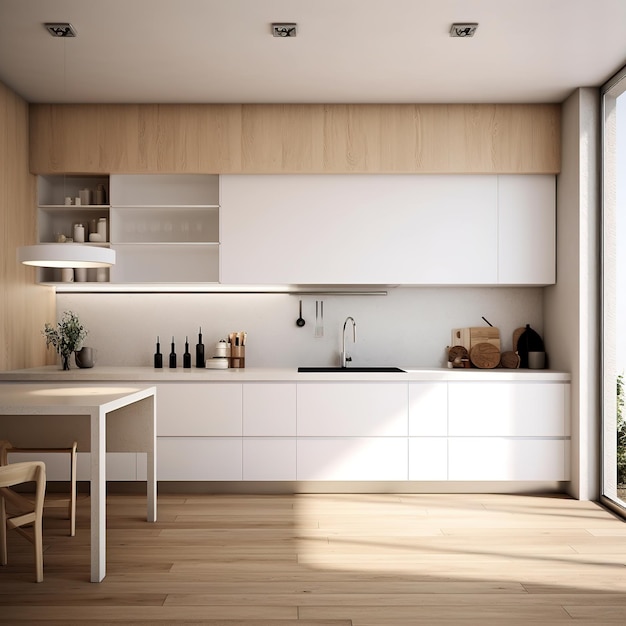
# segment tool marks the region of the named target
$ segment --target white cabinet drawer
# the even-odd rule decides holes
[[[448,479],[448,449],[446,437],[409,437],[409,480],[418,481],[444,481]]]
[[[242,479],[242,438],[224,439],[219,438],[165,437],[158,437],[157,442],[157,480],[177,480],[233,481]]]
[[[503,481],[560,481],[569,479],[565,453],[568,448],[568,441],[553,439],[520,439],[493,437],[487,438],[478,437],[471,438],[450,438],[448,442],[449,456],[449,470],[448,479],[462,481],[470,480]]]
[[[447,416],[448,418],[447,383],[409,383],[409,435],[426,437],[439,436],[446,436],[448,431]]]
[[[284,439],[261,438],[257,439],[243,439],[243,479],[252,481],[261,480],[296,480],[296,438],[290,438]]]
[[[296,436],[296,385],[280,383],[246,383],[243,387],[243,436]]]
[[[349,481],[372,480],[407,480],[408,474],[407,438],[374,438],[310,439],[299,439],[297,443],[297,480],[344,480]]]
[[[177,384],[157,384],[157,436],[242,436],[242,384],[216,383],[187,383]]]
[[[566,423],[566,395],[569,391],[569,384],[546,383],[450,382],[448,386],[449,417],[448,418],[449,436],[504,436],[563,437],[570,431]]]
[[[299,437],[319,436],[324,437],[360,437],[406,436],[408,432],[408,396],[406,383],[303,383],[297,385],[297,398],[298,416],[297,433]]]

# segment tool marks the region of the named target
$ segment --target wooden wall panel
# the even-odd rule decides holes
[[[242,153],[242,162],[239,170],[232,170],[228,173],[300,173],[321,172],[324,168],[324,107],[320,105],[244,105],[241,131]]]
[[[31,172],[37,173],[418,173],[558,173],[560,166],[560,105],[450,105],[432,104],[373,105],[361,104],[302,105],[295,104],[147,105],[31,105]]]
[[[237,171],[241,168],[241,105],[140,105],[30,105],[31,131],[31,172],[36,173],[215,173]]]
[[[54,322],[56,317],[53,289],[35,284],[35,270],[17,263],[16,250],[19,245],[36,243],[35,177],[29,173],[28,158],[28,104],[0,82],[0,370],[16,369],[37,366],[55,362],[55,352],[47,352],[41,331],[47,321]]]

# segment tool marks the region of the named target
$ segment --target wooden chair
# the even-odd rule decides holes
[[[6,565],[8,561],[7,546],[7,530],[14,529],[33,543],[35,560],[36,582],[41,582],[43,578],[43,550],[42,527],[43,507],[46,484],[45,464],[40,461],[31,461],[0,466],[0,565]],[[34,502],[13,491],[10,487],[33,481],[36,483],[36,488]],[[17,512],[8,514],[6,505],[7,501]],[[33,524],[32,534],[26,531],[21,527]]]
[[[68,518],[70,521],[70,536],[75,536],[76,526],[77,477],[77,442],[73,442],[72,446],[68,448],[17,448],[12,446],[10,442],[4,440],[0,440],[0,466],[8,465],[8,453],[24,453],[35,454],[58,453],[68,454],[70,462],[70,494],[68,498],[47,498],[44,504],[45,508],[68,506]]]

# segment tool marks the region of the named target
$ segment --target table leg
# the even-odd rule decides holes
[[[91,472],[90,476],[91,524],[91,582],[101,582],[106,574],[106,442],[106,413],[102,410],[95,410],[91,415]]]
[[[143,440],[142,448],[147,454],[147,521],[154,522],[157,520],[157,492],[156,469],[156,400],[155,396],[151,396],[140,401],[136,405],[136,414],[135,419],[140,420],[143,424],[142,432]]]

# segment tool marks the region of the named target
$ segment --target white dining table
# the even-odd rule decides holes
[[[147,522],[155,522],[157,518],[156,455],[156,387],[130,384],[62,384],[0,383],[0,439],[7,439],[16,447],[68,447],[68,442],[77,441],[79,451],[90,451],[91,563],[90,581],[101,582],[106,574],[106,452],[142,452],[147,454]]]

